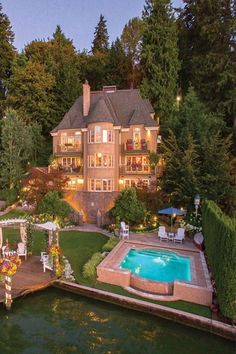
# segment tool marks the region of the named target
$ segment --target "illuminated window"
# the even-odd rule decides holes
[[[102,130],[100,126],[95,126],[95,142],[98,143],[102,142]]]
[[[98,192],[102,191],[107,192],[112,191],[112,180],[110,179],[90,179],[90,184],[89,182],[90,190],[90,191],[94,191]]]

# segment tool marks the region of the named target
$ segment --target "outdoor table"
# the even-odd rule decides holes
[[[166,235],[168,235],[168,240],[173,241],[174,239],[175,234],[172,232],[170,232]]]

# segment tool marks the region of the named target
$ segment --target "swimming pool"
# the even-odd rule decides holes
[[[190,281],[192,280],[191,273],[190,258],[177,255],[176,253],[159,250],[143,249],[130,249],[128,253],[121,263],[119,268],[130,270],[132,274],[144,279],[165,282],[172,282],[176,280]]]

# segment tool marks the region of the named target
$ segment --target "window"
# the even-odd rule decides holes
[[[124,182],[125,182],[124,184],[125,188],[134,187],[148,187],[149,185],[149,180],[147,179],[125,179]]]
[[[100,126],[95,126],[95,142],[98,143],[102,142],[102,130]]]
[[[148,158],[147,156],[130,156],[126,157],[126,171],[129,172],[147,172],[147,174],[150,170],[150,168]]]
[[[90,191],[94,191],[98,192],[102,191],[107,192],[112,191],[112,180],[110,179],[90,179],[89,183]]]
[[[106,142],[110,143],[113,142],[113,131],[111,130],[103,130],[103,143],[108,143]]]
[[[94,155],[89,155],[88,158],[88,166],[91,167],[95,167],[95,160]]]
[[[102,154],[101,153],[97,153],[96,155],[95,153],[95,163],[96,167],[101,167],[102,165]]]
[[[104,155],[100,153],[96,153],[95,155],[89,155],[88,158],[88,167],[92,168],[94,167],[99,168],[109,168],[113,167],[113,156],[109,154],[104,154]]]
[[[101,126],[95,126],[94,130],[90,130],[88,136],[88,142],[91,143],[102,143],[100,142],[107,143],[112,143],[113,141],[113,131],[104,129],[102,130]]]

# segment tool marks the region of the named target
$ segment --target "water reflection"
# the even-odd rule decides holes
[[[0,312],[0,354],[17,353],[27,354],[50,353],[61,354],[70,353],[127,354],[132,353],[143,354],[174,354],[189,354],[191,349],[191,354],[220,354],[224,353],[235,354],[235,345],[230,342],[190,328],[181,326],[161,319],[137,312],[127,310],[114,306],[52,289],[25,298],[15,302],[12,310],[9,314],[1,307]]]

